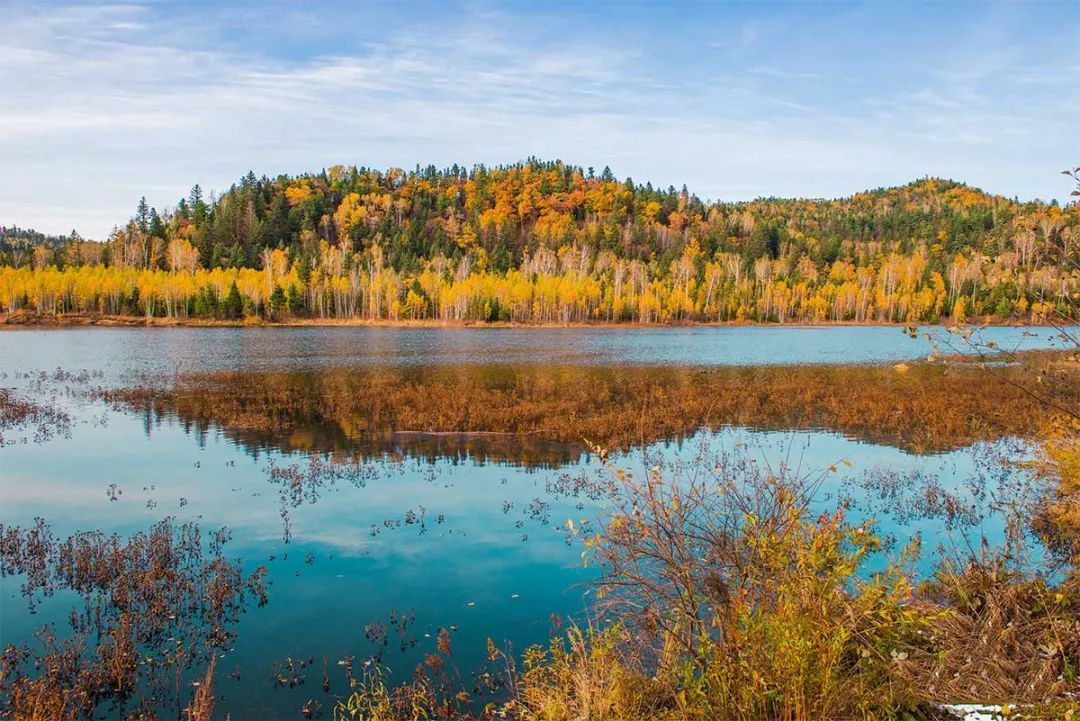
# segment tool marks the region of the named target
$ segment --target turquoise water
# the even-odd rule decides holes
[[[38,442],[9,434],[9,445],[0,449],[0,524],[26,526],[43,517],[58,535],[94,528],[127,535],[167,517],[233,532],[226,551],[250,568],[267,564],[270,604],[248,610],[239,623],[237,643],[219,662],[220,670],[240,669],[239,679],[220,677],[218,710],[235,718],[295,718],[306,699],[320,699],[327,716],[332,700],[321,691],[323,657],[331,667],[331,695],[346,690],[335,670],[338,659],[371,654],[364,627],[398,612],[415,619],[401,639],[392,633],[383,661],[402,677],[431,649],[439,627],[452,628],[453,655],[464,676],[482,663],[488,636],[519,651],[552,635],[551,615],[582,619],[588,607],[591,569],[582,566],[580,547],[567,542],[563,522],[600,519],[604,502],[557,493],[558,480],[599,473],[594,459],[582,458],[558,468],[541,469],[452,457],[430,459],[402,456],[365,459],[359,472],[321,489],[319,496],[287,509],[290,535],[286,544],[279,487],[271,481],[270,467],[307,466],[307,456],[247,448],[217,429],[201,436],[173,418],[153,420],[90,400],[79,390],[93,384],[120,384],[133,372],[156,375],[215,368],[315,368],[370,364],[500,362],[695,364],[850,362],[892,361],[926,356],[926,341],[912,341],[897,328],[840,327],[821,329],[770,328],[499,330],[339,329],[83,329],[0,332],[0,386],[58,403],[72,413],[71,435]],[[965,536],[1001,537],[1001,525],[991,516],[958,529],[933,516],[898,517],[890,503],[859,486],[861,474],[878,467],[935,479],[940,486],[970,496],[967,480],[988,470],[986,445],[935,456],[918,456],[821,432],[758,432],[730,429],[644,450],[669,459],[742,447],[765,463],[796,462],[806,469],[840,468],[827,476],[819,501],[824,509],[847,497],[858,501],[855,515],[874,515],[883,533],[903,542],[920,532],[927,547],[963,545]],[[62,627],[74,598],[64,592],[43,600],[36,614],[29,613],[16,576],[0,580],[0,641],[24,642],[46,621]],[[305,683],[294,688],[274,687],[270,675],[276,661],[315,657]],[[991,329],[998,342],[1045,345],[1052,332]],[[91,373],[85,384],[39,380],[57,368]],[[618,465],[633,469],[646,463],[639,448],[615,459]],[[110,501],[109,484],[123,492]]]

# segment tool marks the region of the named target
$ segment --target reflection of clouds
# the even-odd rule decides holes
[[[72,440],[41,446],[0,448],[0,522],[26,525],[37,514],[56,524],[57,534],[96,528],[126,535],[168,515],[199,522],[204,530],[227,526],[233,534],[226,555],[241,558],[247,571],[262,563],[268,570],[270,605],[248,613],[240,623],[237,651],[229,653],[228,666],[241,665],[243,680],[227,687],[226,698],[257,698],[266,691],[265,669],[288,654],[301,658],[312,652],[333,659],[370,652],[362,640],[365,623],[387,620],[391,609],[415,611],[417,636],[454,624],[455,660],[466,670],[483,664],[486,637],[512,641],[517,651],[549,637],[548,614],[583,614],[587,589],[582,586],[597,570],[581,566],[580,545],[566,546],[561,525],[567,518],[595,520],[606,511],[603,501],[549,497],[545,483],[563,473],[595,473],[596,463],[578,463],[557,471],[451,461],[387,463],[361,488],[342,480],[320,492],[319,500],[289,509],[293,542],[282,544],[279,488],[269,481],[267,453],[254,460],[224,434],[212,431],[199,442],[175,421],[155,424],[147,437],[142,417],[113,412],[109,427],[77,425]],[[668,462],[743,448],[761,463],[819,472],[848,458],[854,466],[825,477],[823,507],[834,503],[846,480],[876,466],[938,474],[946,487],[958,487],[974,470],[984,446],[933,456],[920,456],[823,432],[763,432],[734,428],[649,447],[647,460],[640,450],[613,455],[612,463],[640,475],[659,456]],[[49,602],[36,617],[28,617],[21,606],[4,603],[0,610],[7,637],[24,638],[48,619],[63,624],[70,602]],[[944,533],[935,519],[916,519],[902,527],[881,516],[880,531],[904,537],[919,529],[929,550],[939,542],[960,548],[960,539]],[[383,519],[403,519],[406,509],[425,506],[427,532],[420,536],[417,524],[385,529]],[[387,660],[404,676],[420,660],[421,647],[400,653],[393,641]],[[551,503],[548,527],[527,516],[525,508],[537,496]],[[306,455],[273,453],[275,465],[307,467]],[[104,490],[113,481],[123,489],[122,501],[110,503]],[[0,591],[17,590],[18,578],[0,579]],[[80,419],[101,412],[92,404],[78,411]],[[294,691],[278,690],[274,698],[292,700]],[[155,510],[144,507],[149,497],[158,501]],[[510,513],[503,513],[503,501],[514,504]],[[369,535],[372,523],[380,529],[375,538]]]
[[[0,495],[9,509],[21,504],[37,506],[54,506],[58,503],[81,505],[95,504],[106,496],[104,487],[97,492],[84,486],[67,483],[61,480],[42,482],[40,475],[25,474],[17,470],[5,472],[0,479]]]
[[[288,507],[293,544],[282,546],[279,488],[268,480],[268,456],[253,461],[220,434],[209,434],[201,451],[177,423],[162,423],[145,439],[141,420],[118,413],[108,428],[86,428],[70,441],[71,456],[31,446],[5,449],[6,470],[0,477],[0,492],[5,500],[2,521],[25,523],[40,514],[66,532],[97,527],[130,532],[165,515],[198,521],[205,528],[229,526],[237,549],[292,551],[301,547],[316,548],[322,564],[331,553],[341,561],[361,559],[392,579],[446,565],[469,577],[513,573],[516,567],[552,566],[571,570],[580,564],[579,549],[565,545],[562,525],[566,519],[600,521],[605,504],[585,498],[550,498],[544,484],[562,474],[595,474],[596,464],[581,463],[556,471],[535,471],[518,467],[410,460],[380,465],[378,475],[357,488],[342,480],[319,490],[319,500]],[[824,470],[848,458],[854,466],[826,476],[821,505],[835,504],[846,478],[877,466],[938,474],[946,488],[956,488],[976,470],[970,449],[927,458],[822,432],[764,432],[729,429],[650,447],[648,455],[669,461],[740,448],[774,469],[783,462],[806,473]],[[882,533],[906,536],[918,529],[931,539],[941,526],[933,520],[914,519],[901,526],[879,517]],[[645,473],[643,453],[633,451],[613,456],[614,465],[639,473]],[[387,528],[383,521],[403,522],[406,510],[426,509],[424,534],[418,524]],[[550,503],[548,526],[527,515],[526,508],[536,497]],[[276,465],[306,467],[306,455],[274,455]],[[104,492],[111,481],[124,490],[120,502],[110,502]],[[145,508],[148,498],[158,502],[154,509]],[[133,442],[116,444],[116,438],[131,438]],[[100,442],[107,437],[113,440],[107,449]],[[503,501],[514,505],[504,514]]]

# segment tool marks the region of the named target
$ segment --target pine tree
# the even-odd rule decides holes
[[[150,210],[145,195],[140,198],[137,208],[135,220],[140,233],[147,234],[150,228]]]
[[[243,313],[243,299],[240,293],[237,285],[234,280],[232,284],[223,304],[223,314],[226,319],[234,320],[241,317]]]
[[[297,314],[303,312],[305,308],[305,304],[303,292],[297,285],[292,284],[288,287],[287,294],[287,307],[290,314]]]
[[[192,215],[192,219],[198,227],[202,225],[207,221],[207,206],[203,199],[202,190],[197,183],[192,189],[190,193],[188,204]]]
[[[287,307],[287,300],[285,292],[280,284],[275,284],[274,289],[271,294],[269,300],[270,310],[272,318],[279,318],[283,314]]]
[[[164,239],[165,237],[165,227],[156,209],[152,208],[150,210],[148,230],[149,235]]]

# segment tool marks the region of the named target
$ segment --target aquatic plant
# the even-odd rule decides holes
[[[190,707],[190,719],[208,719],[213,698],[209,689],[217,656],[227,651],[236,636],[233,628],[251,599],[263,604],[267,601],[263,566],[245,576],[239,561],[228,559],[223,552],[229,534],[224,528],[204,536],[198,525],[164,520],[126,539],[97,532],[79,532],[61,540],[41,518],[31,527],[0,526],[0,576],[22,575],[22,592],[32,609],[42,596],[50,596],[61,590],[74,593],[81,603],[71,609],[67,633],[47,625],[37,635],[38,644],[8,645],[0,656],[0,716],[15,719],[92,719],[109,709],[150,720],[163,708],[180,709],[184,694],[180,676],[193,669],[207,669]]]
[[[41,399],[32,400],[18,396],[13,389],[0,388],[0,450],[5,445],[31,440],[36,443],[46,442],[57,436],[70,437],[72,422],[71,415],[54,403]],[[13,434],[25,430],[29,431],[30,435],[17,436]]]
[[[945,703],[987,700],[1018,705],[1028,718],[1075,709],[1080,687],[1080,590],[1074,580],[1047,577],[1010,543],[948,558],[931,578],[922,579],[913,571],[922,549],[917,539],[894,554],[884,571],[870,572],[865,566],[884,552],[870,522],[851,523],[842,507],[829,513],[811,510],[832,467],[812,475],[794,465],[767,466],[742,447],[668,462],[647,457],[643,474],[616,467],[603,447],[592,449],[609,476],[608,515],[599,531],[582,530],[577,521],[566,524],[587,562],[598,567],[597,601],[586,624],[558,631],[552,643],[525,651],[520,672],[507,673],[503,701],[483,709],[443,707],[426,680],[392,687],[380,676],[356,687],[339,710],[341,718],[460,718],[470,713],[549,721],[580,719],[713,719],[770,720],[939,718]],[[1027,503],[1016,503],[1010,510],[1032,509]]]
[[[254,451],[272,447],[286,451],[329,452],[346,459],[356,452],[369,457],[405,453],[425,458],[462,454],[477,462],[485,459],[538,466],[559,466],[588,451],[580,439],[590,436],[612,450],[687,437],[701,429],[734,425],[762,429],[822,429],[919,452],[939,452],[1008,436],[1035,437],[1042,429],[1045,398],[1032,396],[1025,388],[1035,369],[1057,367],[1059,372],[1080,378],[1080,364],[1068,363],[1061,353],[1026,354],[1024,366],[998,359],[992,375],[985,372],[986,363],[937,361],[891,366],[826,366],[715,368],[483,366],[346,369],[302,372],[232,372],[186,375],[171,383],[137,382],[100,393],[117,407],[144,412],[149,418],[172,417],[195,429],[220,428]],[[1056,404],[1080,404],[1080,387],[1062,385],[1045,388]]]

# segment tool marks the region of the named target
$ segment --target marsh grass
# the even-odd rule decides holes
[[[914,570],[923,550],[917,540],[892,554],[884,571],[870,571],[867,563],[885,553],[871,523],[851,521],[843,509],[822,513],[816,500],[831,468],[818,475],[787,465],[768,466],[743,448],[671,463],[649,461],[642,473],[615,467],[602,447],[592,449],[608,474],[608,515],[599,531],[580,531],[576,524],[567,524],[588,562],[600,570],[591,617],[559,633],[549,645],[530,648],[522,655],[520,672],[507,661],[503,701],[483,708],[440,706],[422,668],[412,682],[391,688],[380,677],[356,688],[338,718],[399,719],[489,716],[543,721],[669,719],[734,719],[740,721],[808,721],[820,719],[944,719],[943,704],[965,702],[1010,703],[1025,718],[1065,718],[1080,697],[1080,590],[1073,575],[1051,574],[1028,564],[1012,537],[998,548],[976,542],[971,553],[948,558],[928,579]],[[1008,509],[1031,508],[1018,502]]]
[[[292,451],[382,454],[391,451],[432,458],[457,452],[476,460],[507,461],[524,465],[557,466],[574,461],[589,450],[581,441],[588,436],[614,450],[685,438],[701,429],[736,425],[757,429],[823,429],[920,453],[941,452],[1007,436],[1031,437],[1042,430],[1043,400],[1024,391],[1034,371],[1052,367],[1058,372],[1080,377],[1080,364],[1063,354],[1044,353],[1025,356],[1030,367],[1005,363],[991,376],[970,359],[883,366],[822,366],[719,368],[677,367],[558,367],[518,366],[407,367],[291,372],[230,372],[187,375],[166,383],[148,379],[100,394],[121,409],[143,412],[149,419],[172,417],[199,433],[217,427],[254,451],[269,448]],[[1063,385],[1047,388],[1055,403],[1080,405],[1080,387]]]
[[[641,479],[608,464],[604,449],[595,449],[617,481],[614,509],[607,529],[584,540],[603,570],[599,588],[617,625],[570,637],[570,655],[555,647],[530,664],[544,683],[521,686],[527,717],[549,720],[659,718],[785,719],[921,718],[938,715],[944,703],[999,703],[1012,717],[1073,719],[1080,711],[1080,581],[1077,577],[1080,480],[1076,354],[1070,351],[1053,358],[1008,354],[985,375],[1035,402],[1037,462],[997,457],[1000,484],[988,489],[985,477],[972,482],[1005,521],[1008,531],[999,546],[977,537],[944,558],[931,578],[921,579],[912,570],[923,549],[917,539],[894,556],[886,572],[870,573],[860,569],[882,546],[869,525],[852,526],[841,511],[816,515],[808,511],[819,481],[783,467],[761,469],[736,456],[713,465],[648,469]],[[933,483],[913,499],[918,511],[961,517],[969,512]],[[975,350],[949,363],[983,360],[991,349],[960,329],[958,344]],[[1050,552],[1033,563],[1032,541]]]
[[[57,437],[70,437],[72,422],[71,415],[54,403],[41,399],[30,399],[21,397],[12,389],[0,388],[0,447],[19,442],[25,443],[31,440],[36,443],[42,443]]]
[[[324,439],[303,429],[326,428],[342,449],[356,439],[394,440],[401,431],[462,434],[461,438],[543,439],[578,447],[598,460],[598,476],[559,475],[544,486],[552,497],[585,497],[605,504],[603,518],[567,524],[566,536],[599,571],[592,616],[517,656],[488,642],[488,667],[466,679],[456,666],[449,630],[443,629],[409,682],[391,683],[380,654],[394,635],[410,644],[412,619],[406,615],[364,630],[376,651],[362,663],[344,659],[345,693],[330,705],[335,719],[374,721],[480,717],[544,721],[670,719],[757,721],[937,718],[943,703],[991,701],[1015,705],[1025,718],[1071,718],[1080,697],[1080,608],[1077,426],[1067,413],[1048,413],[1047,407],[1077,408],[1076,363],[1069,355],[1040,354],[986,368],[961,358],[895,367],[720,369],[410,369],[292,374],[216,374],[103,393],[111,402],[203,428],[215,426],[251,443],[322,451]],[[261,569],[248,576],[221,552],[228,533],[204,535],[195,527],[165,521],[129,539],[89,532],[58,540],[43,521],[27,528],[0,528],[0,574],[22,576],[28,604],[61,590],[74,591],[83,606],[72,610],[69,634],[43,628],[34,647],[9,645],[0,656],[0,717],[23,721],[85,719],[113,710],[129,719],[151,719],[163,707],[191,721],[212,719],[217,652],[227,647],[246,600],[266,600]],[[852,522],[843,503],[822,512],[819,493],[830,472],[764,464],[743,449],[669,463],[647,457],[642,471],[616,467],[607,449],[682,436],[698,428],[730,423],[755,427],[826,428],[922,451],[947,449],[985,438],[1020,435],[1040,440],[1035,461],[987,493],[1009,519],[1010,534],[999,548],[977,537],[925,579],[913,570],[923,551],[917,541],[893,552],[869,522]],[[338,482],[364,485],[376,468],[353,454],[330,459],[313,452],[306,463],[270,467],[289,541],[289,510],[314,501]],[[944,488],[897,475],[872,479],[887,503],[905,502],[918,514],[942,514],[975,533],[980,519]],[[1023,545],[1033,532],[1049,551],[1046,567],[1033,567]],[[526,512],[548,523],[551,506],[538,497]],[[603,428],[603,445],[581,443],[588,429]],[[288,685],[300,673],[290,659],[279,676]],[[300,713],[315,718],[321,705],[311,699]],[[323,689],[329,694],[332,682],[324,660]],[[1033,393],[1031,382],[1055,379]],[[885,556],[883,571],[868,567]]]
[[[947,563],[921,588],[912,603],[913,610],[932,619],[924,638],[895,668],[895,674],[926,698],[937,701],[992,702],[1030,705],[1056,701],[1077,700],[1080,687],[1077,664],[1080,660],[1080,595],[1073,579],[1059,585],[1013,569],[1002,556],[989,556],[979,561],[970,560],[960,568]]]
[[[179,711],[189,687],[181,681],[187,672],[206,669],[188,708],[191,721],[209,719],[213,701],[211,687],[217,655],[228,649],[235,636],[233,629],[250,600],[266,603],[264,567],[244,575],[240,563],[223,555],[228,533],[223,529],[205,536],[196,524],[175,524],[169,518],[127,539],[95,532],[79,533],[59,539],[41,518],[31,528],[0,526],[0,576],[23,576],[22,592],[32,610],[42,597],[68,591],[80,600],[71,609],[66,633],[48,625],[37,633],[37,644],[7,645],[0,657],[0,717],[19,721],[61,721],[96,718],[111,711],[125,718],[153,719],[163,707]]]

